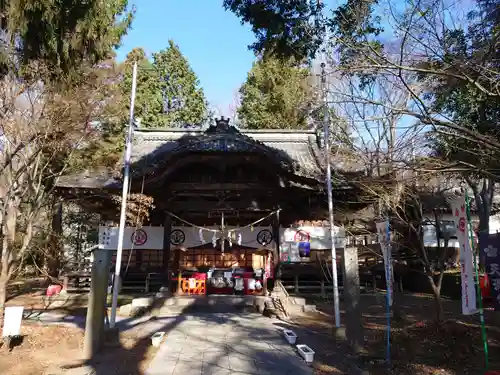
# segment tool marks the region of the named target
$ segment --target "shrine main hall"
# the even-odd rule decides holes
[[[264,293],[270,282],[288,272],[305,271],[318,274],[321,261],[328,265],[331,245],[325,177],[324,140],[320,130],[259,130],[239,129],[230,125],[229,120],[222,117],[206,129],[156,129],[142,128],[134,130],[127,217],[121,263],[123,287],[141,292],[154,292],[165,286],[177,293],[204,294]],[[79,209],[98,216],[99,247],[114,252],[113,263],[116,259],[120,206],[116,198],[121,196],[123,177],[121,167],[113,169],[101,168],[63,177],[58,181],[58,191],[66,200],[78,205]],[[333,173],[334,205],[336,212],[345,212],[358,207],[356,189],[334,165]],[[335,229],[335,244],[340,253],[345,244],[345,236],[340,218]]]

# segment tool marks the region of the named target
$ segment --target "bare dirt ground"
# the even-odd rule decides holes
[[[22,344],[13,348],[10,352],[3,348],[0,357],[0,374],[19,375],[54,375],[69,374],[81,365],[86,363],[99,375],[138,375],[143,374],[155,352],[148,340],[139,339],[133,332],[122,333],[120,337],[120,344],[113,347],[106,347],[102,354],[87,362],[81,360],[83,337],[83,331],[79,329],[52,325],[44,326],[37,324],[23,324],[21,332],[23,336]]]
[[[105,348],[102,354],[96,356],[89,361],[81,361],[84,332],[82,327],[73,327],[54,324],[47,325],[32,321],[24,320],[21,329],[22,341],[10,351],[5,347],[0,348],[0,374],[19,375],[40,375],[85,374],[85,370],[79,373],[78,368],[84,365],[93,370],[96,375],[143,375],[156,350],[151,347],[149,335],[145,338],[140,329],[131,329],[121,333],[119,343]],[[39,310],[81,316],[85,315],[87,298],[49,298],[45,296],[45,288],[41,279],[31,279],[24,281],[18,281],[9,287],[9,298],[6,306],[24,306],[26,310]]]
[[[453,375],[482,374],[484,370],[484,354],[478,315],[466,317],[460,314],[460,301],[443,301],[446,319],[441,326],[435,324],[435,303],[431,296],[406,294],[401,296],[398,302],[407,316],[404,322],[393,321],[391,329],[391,352],[392,364],[390,368],[382,364],[386,351],[386,333],[387,329],[384,300],[380,297],[366,295],[362,296],[363,326],[365,330],[366,354],[361,357],[362,362],[366,364],[371,373],[377,375],[395,374],[404,375]],[[316,303],[320,312],[294,319],[297,330],[301,330],[315,351],[315,368],[318,375],[347,373],[350,360],[359,358],[352,358],[346,345],[336,340],[332,336],[334,321],[332,314],[332,303]],[[500,313],[488,309],[485,313],[488,337],[490,370],[500,370]],[[341,319],[345,318],[343,313]]]

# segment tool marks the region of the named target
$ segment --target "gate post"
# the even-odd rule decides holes
[[[362,350],[364,339],[361,321],[362,317],[362,313],[360,305],[360,283],[359,274],[358,251],[356,247],[344,247],[343,261],[342,261],[344,280],[344,291],[346,326],[346,336],[348,343],[355,352],[357,353]]]
[[[107,306],[107,295],[110,266],[111,252],[107,250],[99,249],[94,251],[94,257],[91,274],[91,287],[88,298],[88,303],[85,330],[83,354],[88,359],[92,358],[102,348],[104,340],[105,318],[107,314],[106,310]]]

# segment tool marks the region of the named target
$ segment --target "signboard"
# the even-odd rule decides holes
[[[22,319],[24,307],[22,306],[9,306],[5,307],[4,314],[4,323],[3,328],[2,337],[15,336],[20,335],[20,330]]]
[[[488,276],[492,299],[495,304],[495,310],[500,310],[500,233],[494,234],[481,233],[479,239],[479,244],[481,253],[481,257],[484,261],[485,270]]]
[[[140,228],[132,227],[125,227],[123,242],[123,249],[142,249],[159,250],[163,249],[164,227],[145,226]],[[116,250],[118,243],[118,235],[119,227],[99,226],[99,249]]]
[[[462,299],[462,313],[465,315],[469,315],[473,314],[477,311],[476,304],[476,295],[473,264],[473,255],[471,247],[471,242],[469,237],[468,222],[466,214],[466,207],[465,196],[460,196],[453,200],[450,204],[452,210],[454,223],[455,224],[457,237],[460,248],[461,277]]]

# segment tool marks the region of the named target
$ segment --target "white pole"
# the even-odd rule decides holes
[[[329,135],[329,112],[326,79],[325,65],[324,61],[321,65],[321,79],[323,92],[324,106],[324,120],[323,118],[326,165],[327,173],[326,180],[328,196],[329,222],[330,226],[331,248],[332,264],[333,294],[334,302],[335,324],[338,329],[340,326],[340,317],[339,296],[337,272],[337,260],[335,242],[334,215],[333,210],[333,201],[331,167],[331,153]]]
[[[122,190],[122,197],[120,218],[116,259],[113,291],[112,300],[112,308],[110,320],[110,328],[114,328],[116,320],[116,315],[120,282],[120,274],[125,226],[126,222],[126,211],[128,188],[130,176],[130,163],[132,147],[132,142],[134,123],[134,111],[136,90],[137,68],[137,63],[134,63],[133,68],[132,87],[130,107],[130,115],[125,148],[124,161],[124,174]]]

